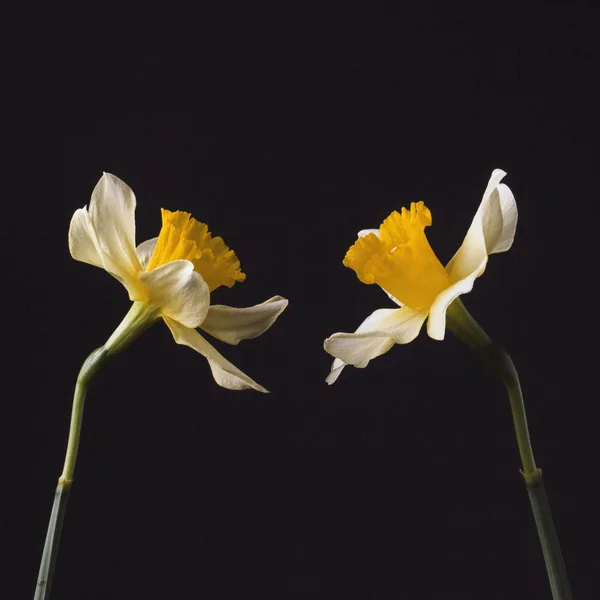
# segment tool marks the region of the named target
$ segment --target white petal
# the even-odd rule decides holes
[[[256,338],[268,329],[287,306],[288,300],[279,296],[276,296],[260,304],[246,308],[237,308],[221,305],[211,305],[205,318],[200,327],[208,333],[220,340],[236,346],[241,340]]]
[[[188,346],[203,355],[208,361],[215,381],[221,386],[231,390],[253,389],[265,393],[269,393],[266,389],[254,381],[226,359],[209,343],[196,331],[185,327],[170,318],[166,317],[164,319],[172,333],[176,343]]]
[[[383,288],[381,288],[392,301],[400,307],[402,307],[405,305],[401,302],[391,294],[388,292]]]
[[[446,321],[446,312],[449,305],[460,295],[470,292],[473,287],[474,281],[485,268],[485,264],[488,260],[486,255],[482,264],[466,277],[454,283],[439,294],[435,299],[430,309],[427,325],[427,332],[430,337],[437,340],[443,340],[445,335]]]
[[[147,265],[148,264],[153,253],[158,239],[158,237],[154,237],[139,244],[136,249],[136,253],[140,262],[142,270],[145,270]]]
[[[160,266],[148,272],[142,272],[139,277],[148,295],[150,302],[160,307],[162,315],[169,317],[187,327],[192,328],[198,327],[206,317],[210,302],[210,295],[208,287],[203,278],[195,271],[191,262],[184,260],[176,260]]]
[[[372,233],[379,237],[379,229],[365,229],[358,232],[358,236],[361,237],[365,237],[370,234]]]
[[[502,218],[502,226],[497,235],[493,241],[493,248],[489,249],[489,254],[507,251],[511,248],[515,235],[518,217],[518,212],[515,199],[513,194],[509,187],[502,183],[495,189],[498,196],[498,201]]]
[[[381,332],[370,332],[366,333],[335,333],[324,341],[324,349],[330,354],[347,364],[351,364],[356,367],[363,368],[367,366],[370,360],[389,351],[394,344],[394,339],[388,334]]]
[[[342,371],[346,365],[341,359],[336,358],[333,362],[331,368],[329,375],[326,378],[326,382],[330,385],[334,383],[338,378]]]
[[[129,273],[113,261],[101,248],[86,207],[79,209],[74,213],[69,230],[69,246],[71,254],[75,259],[102,268],[117,279],[128,291],[130,300],[134,301],[142,299],[136,274]]]
[[[331,384],[336,380],[346,363],[361,368],[366,367],[370,360],[388,351],[395,343],[402,344],[408,343],[416,338],[428,313],[414,311],[410,307],[405,306],[398,309],[379,309],[369,316],[358,328],[355,333],[337,333],[326,339],[323,346],[327,352],[341,361],[334,361],[329,375],[326,381]]]
[[[76,260],[90,264],[105,269],[98,249],[98,243],[90,221],[90,217],[86,207],[75,211],[70,223],[68,237],[69,249],[72,257]]]
[[[443,340],[445,333],[447,308],[459,295],[470,292],[476,279],[485,271],[489,254],[506,251],[511,247],[515,234],[517,219],[517,209],[514,197],[509,188],[499,181],[507,174],[499,168],[492,173],[480,205],[461,247],[447,265],[446,269],[450,277],[451,285],[438,295],[431,306],[427,326],[428,335],[434,339]]]
[[[386,333],[391,336],[396,344],[405,344],[414,340],[417,336],[427,316],[426,312],[418,312],[407,306],[405,306],[400,309],[380,309],[371,314],[358,328],[355,333],[361,333],[378,331]]]
[[[513,194],[506,185],[500,184],[500,180],[507,174],[503,171],[497,168],[493,172],[478,209],[461,247],[447,265],[446,269],[452,282],[456,282],[478,271],[477,276],[481,275],[485,269],[487,255],[508,250],[511,246],[514,238],[517,220],[517,208]]]
[[[117,269],[131,276],[142,270],[135,249],[135,197],[132,190],[123,181],[111,174],[104,173],[94,189],[92,195],[89,209],[92,226],[96,234],[100,247]]]

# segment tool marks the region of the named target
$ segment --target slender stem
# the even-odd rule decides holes
[[[571,600],[572,596],[564,562],[560,549],[560,545],[556,533],[543,481],[541,477],[537,482],[527,484],[527,489],[541,543],[553,597],[557,600]]]
[[[159,318],[159,308],[146,302],[135,301],[126,316],[107,341],[105,345],[93,351],[86,359],[79,373],[75,388],[67,447],[63,470],[58,482],[41,560],[34,600],[48,600],[51,589],[69,491],[71,489],[80,440],[85,399],[89,384],[107,359],[125,348]]]
[[[70,427],[65,460],[62,473],[58,483],[63,482],[72,483],[73,476],[78,450],[81,432],[84,406],[88,386],[91,380],[103,364],[109,355],[104,346],[95,350],[88,356],[81,369],[76,383],[71,416]]]
[[[572,596],[564,562],[562,555],[542,477],[542,472],[536,465],[530,439],[522,393],[517,372],[509,355],[499,346],[492,343],[478,351],[484,361],[503,382],[508,392],[519,451],[523,467],[522,471],[533,512],[546,566],[553,600],[571,600]]]
[[[511,358],[505,350],[492,342],[485,332],[470,314],[458,297],[448,308],[446,316],[447,327],[460,339],[480,355],[486,364],[505,385],[509,398],[518,447],[523,467],[522,472],[532,507],[550,584],[553,600],[571,600],[572,597],[564,563],[542,478],[542,472],[536,465],[530,439],[522,393],[517,372]]]
[[[509,398],[518,447],[523,467],[522,473],[526,483],[535,483],[541,476],[541,470],[537,468],[534,457],[528,427],[523,398],[518,375],[511,358],[506,351],[494,343],[491,343],[479,352],[484,361],[505,385]]]
[[[84,404],[86,394],[89,383],[105,361],[110,356],[105,348],[101,347],[93,351],[88,357],[81,368],[75,388],[68,442],[63,471],[59,479],[56,490],[40,564],[34,600],[48,600],[51,590],[69,492],[72,485],[75,465],[81,432]]]
[[[67,503],[71,484],[67,482],[60,482],[56,489],[55,495],[41,561],[36,588],[34,596],[34,600],[46,600],[50,595],[58,550]]]

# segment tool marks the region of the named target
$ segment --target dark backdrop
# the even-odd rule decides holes
[[[332,388],[323,383],[331,362],[321,343],[334,331],[351,331],[373,310],[391,305],[377,286],[365,286],[340,262],[359,229],[377,226],[393,210],[423,199],[434,214],[428,237],[443,262],[449,259],[463,239],[493,168],[504,168],[520,209],[514,249],[493,258],[464,303],[493,338],[508,348],[520,371],[537,459],[544,474],[576,599],[598,597],[596,318],[597,249],[598,57],[597,21],[589,8],[558,2],[457,10],[430,3],[409,9],[392,2],[354,9],[310,2],[280,8],[197,5],[194,10],[171,5],[110,8],[86,5],[77,11],[45,6],[4,19],[2,79],[3,158],[2,162],[3,416],[3,491],[2,584],[8,598],[32,597],[55,482],[62,467],[74,381],[85,355],[105,341],[130,306],[125,290],[103,271],[71,260],[67,245],[68,224],[74,210],[84,205],[103,170],[119,175],[136,191],[138,241],[158,233],[161,207],[191,211],[238,253],[247,282],[214,293],[215,302],[247,307],[278,293],[290,299],[289,307],[267,334],[236,347],[215,344],[230,360],[272,391],[271,395],[223,390],[215,384],[203,357],[174,344],[166,327],[157,324],[108,366],[89,391],[82,441],[54,587],[54,599],[206,598],[549,599],[544,566],[524,487],[506,394],[466,347],[450,336],[440,344],[423,334],[409,346],[397,346],[363,370],[348,368]]]

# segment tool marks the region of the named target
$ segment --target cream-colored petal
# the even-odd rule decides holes
[[[366,333],[335,333],[324,341],[324,349],[331,355],[341,360],[346,364],[350,364],[359,368],[363,368],[367,366],[370,360],[387,352],[391,349],[395,342],[391,336],[382,332],[370,332]]]
[[[401,302],[391,294],[384,289],[385,288],[379,288],[382,289],[391,300],[400,307],[402,307],[405,305]]]
[[[391,336],[396,344],[405,344],[414,340],[417,336],[427,316],[427,312],[422,312],[416,311],[407,306],[397,309],[378,309],[367,318],[357,329],[355,333],[363,333],[375,331],[384,332]]]
[[[405,306],[398,309],[379,309],[369,316],[358,328],[355,333],[337,333],[326,339],[323,346],[327,352],[341,361],[334,361],[326,381],[331,384],[338,378],[345,364],[351,364],[359,368],[366,367],[370,360],[388,351],[395,343],[402,344],[408,343],[416,338],[427,316],[425,312],[419,312]]]
[[[236,345],[242,340],[256,338],[268,329],[287,306],[288,300],[279,296],[275,296],[260,304],[246,308],[237,308],[221,305],[211,305],[205,319],[201,325],[202,329],[218,339],[229,344]]]
[[[104,269],[104,265],[101,257],[99,253],[98,242],[91,224],[90,217],[86,207],[75,211],[70,223],[68,237],[69,249],[72,257],[76,260],[90,264]]]
[[[506,251],[511,247],[515,233],[518,213],[514,196],[508,187],[499,181],[507,174],[499,168],[493,172],[473,221],[461,246],[446,267],[452,283],[456,282],[469,276],[477,270],[477,277],[483,273],[486,263],[484,259],[490,254]]]
[[[198,327],[204,320],[208,311],[210,303],[210,295],[208,287],[203,278],[195,271],[191,262],[184,260],[177,260],[162,265],[148,272],[141,272],[139,278],[147,294],[149,302],[160,307],[162,315],[170,318],[189,328]]]
[[[518,217],[518,212],[515,199],[513,193],[507,185],[500,183],[496,189],[497,199],[502,217],[501,221],[502,225],[493,237],[490,230],[485,237],[491,241],[491,247],[488,248],[489,254],[507,251],[511,248],[515,236]]]
[[[85,208],[79,209],[74,213],[69,230],[69,246],[71,254],[75,259],[102,268],[118,280],[128,290],[130,301],[143,300],[139,287],[136,275],[132,275],[117,264],[104,252],[99,243],[88,212]]]
[[[358,232],[358,236],[361,237],[365,237],[370,234],[372,233],[379,237],[379,229],[365,229]]]
[[[245,374],[226,359],[209,343],[196,331],[185,327],[166,316],[164,319],[174,338],[176,343],[188,346],[203,355],[208,361],[214,378],[218,385],[232,390],[253,389],[264,393],[268,393],[268,391]]]
[[[326,378],[326,382],[330,385],[334,383],[338,378],[346,365],[341,359],[336,358],[333,362],[331,368],[329,375]]]
[[[446,312],[451,303],[460,295],[470,292],[472,290],[475,280],[484,269],[487,261],[487,254],[483,260],[481,265],[466,277],[454,283],[438,295],[435,299],[430,309],[427,324],[427,330],[428,334],[432,339],[443,340],[445,336],[446,322]]]
[[[136,251],[142,270],[145,270],[152,255],[154,251],[158,238],[159,237],[155,237],[150,239],[143,242],[137,246]]]
[[[134,275],[142,269],[135,250],[135,210],[136,202],[134,193],[123,181],[111,174],[104,173],[94,189],[91,198],[89,211],[92,225],[100,247],[116,268],[126,274],[118,273],[123,278]]]
[[[451,285],[437,296],[430,309],[427,327],[428,335],[437,340],[444,340],[446,324],[446,312],[448,307],[458,296],[471,291],[475,280],[485,271],[489,254],[506,251],[511,247],[515,233],[517,221],[517,209],[514,197],[509,188],[499,182],[507,173],[497,168],[492,174],[485,191],[480,205],[461,247],[447,265],[446,270],[450,277]]]

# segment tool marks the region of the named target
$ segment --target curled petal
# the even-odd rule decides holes
[[[140,280],[144,287],[149,302],[159,307],[162,315],[170,318],[189,328],[194,328],[199,326],[205,318],[210,304],[210,296],[207,284],[199,274],[195,272],[191,262],[183,260],[177,260],[162,265],[151,271],[140,273]]]
[[[364,321],[354,333],[337,333],[326,339],[323,346],[327,352],[336,358],[332,365],[330,373],[326,380],[331,385],[338,377],[346,363],[363,369],[370,360],[388,351],[395,343],[402,344],[408,343],[416,338],[427,316],[427,312],[419,312],[405,306],[398,309],[378,309]]]
[[[426,312],[415,311],[409,307],[405,306],[400,309],[380,309],[371,314],[359,327],[355,333],[373,332],[377,331],[386,333],[394,339],[394,343],[401,344],[405,344],[414,340],[417,336],[427,315]]]
[[[145,270],[155,249],[158,238],[159,237],[155,237],[150,239],[143,242],[137,246],[136,251],[142,270]]]
[[[139,272],[141,268],[135,249],[135,196],[130,187],[114,175],[104,173],[92,192],[89,211],[92,226],[95,232],[100,248],[118,269],[130,275],[134,275]]]
[[[381,332],[369,332],[365,333],[335,333],[324,341],[324,349],[333,356],[340,359],[346,364],[350,364],[359,368],[363,368],[367,366],[370,360],[389,351],[394,344],[394,339],[388,334]]]
[[[188,346],[203,355],[208,361],[214,378],[218,385],[232,390],[253,389],[265,393],[269,393],[266,389],[254,381],[226,359],[209,343],[196,331],[185,327],[166,316],[164,319],[174,338],[176,343]]]
[[[117,279],[127,290],[132,301],[142,299],[136,274],[130,272],[114,262],[102,249],[91,221],[88,209],[85,207],[75,212],[70,223],[69,234],[69,247],[72,257],[77,260],[102,268]]]
[[[477,271],[477,276],[481,275],[485,269],[485,260],[489,254],[507,251],[511,246],[514,238],[518,216],[515,199],[510,189],[499,181],[507,174],[503,171],[497,168],[493,172],[473,221],[461,246],[445,268],[450,277],[451,282],[456,282],[468,276]]]
[[[432,339],[443,340],[445,336],[446,322],[446,312],[451,303],[460,295],[470,292],[474,286],[474,281],[485,268],[487,260],[487,255],[482,262],[482,264],[466,277],[458,281],[440,293],[435,299],[430,309],[427,325],[427,333]]]
[[[272,325],[288,304],[288,300],[279,296],[275,296],[260,304],[246,308],[237,308],[221,305],[210,306],[206,318],[200,326],[203,330],[220,340],[236,346],[241,340],[255,338],[262,334]]]
[[[69,249],[73,259],[83,262],[102,268],[105,268],[99,251],[98,242],[94,231],[91,225],[90,217],[86,207],[75,211],[70,223],[68,237]]]
[[[437,296],[431,306],[427,326],[428,335],[437,340],[444,340],[446,324],[446,312],[451,303],[460,295],[471,292],[475,279],[485,271],[489,254],[507,251],[511,246],[514,238],[517,221],[517,209],[514,197],[510,189],[499,181],[507,174],[499,169],[495,169],[492,174],[477,212],[461,246],[445,268],[452,284]]]
[[[341,359],[335,358],[332,364],[329,375],[327,376],[325,381],[330,385],[334,383],[338,378],[346,365]]]

